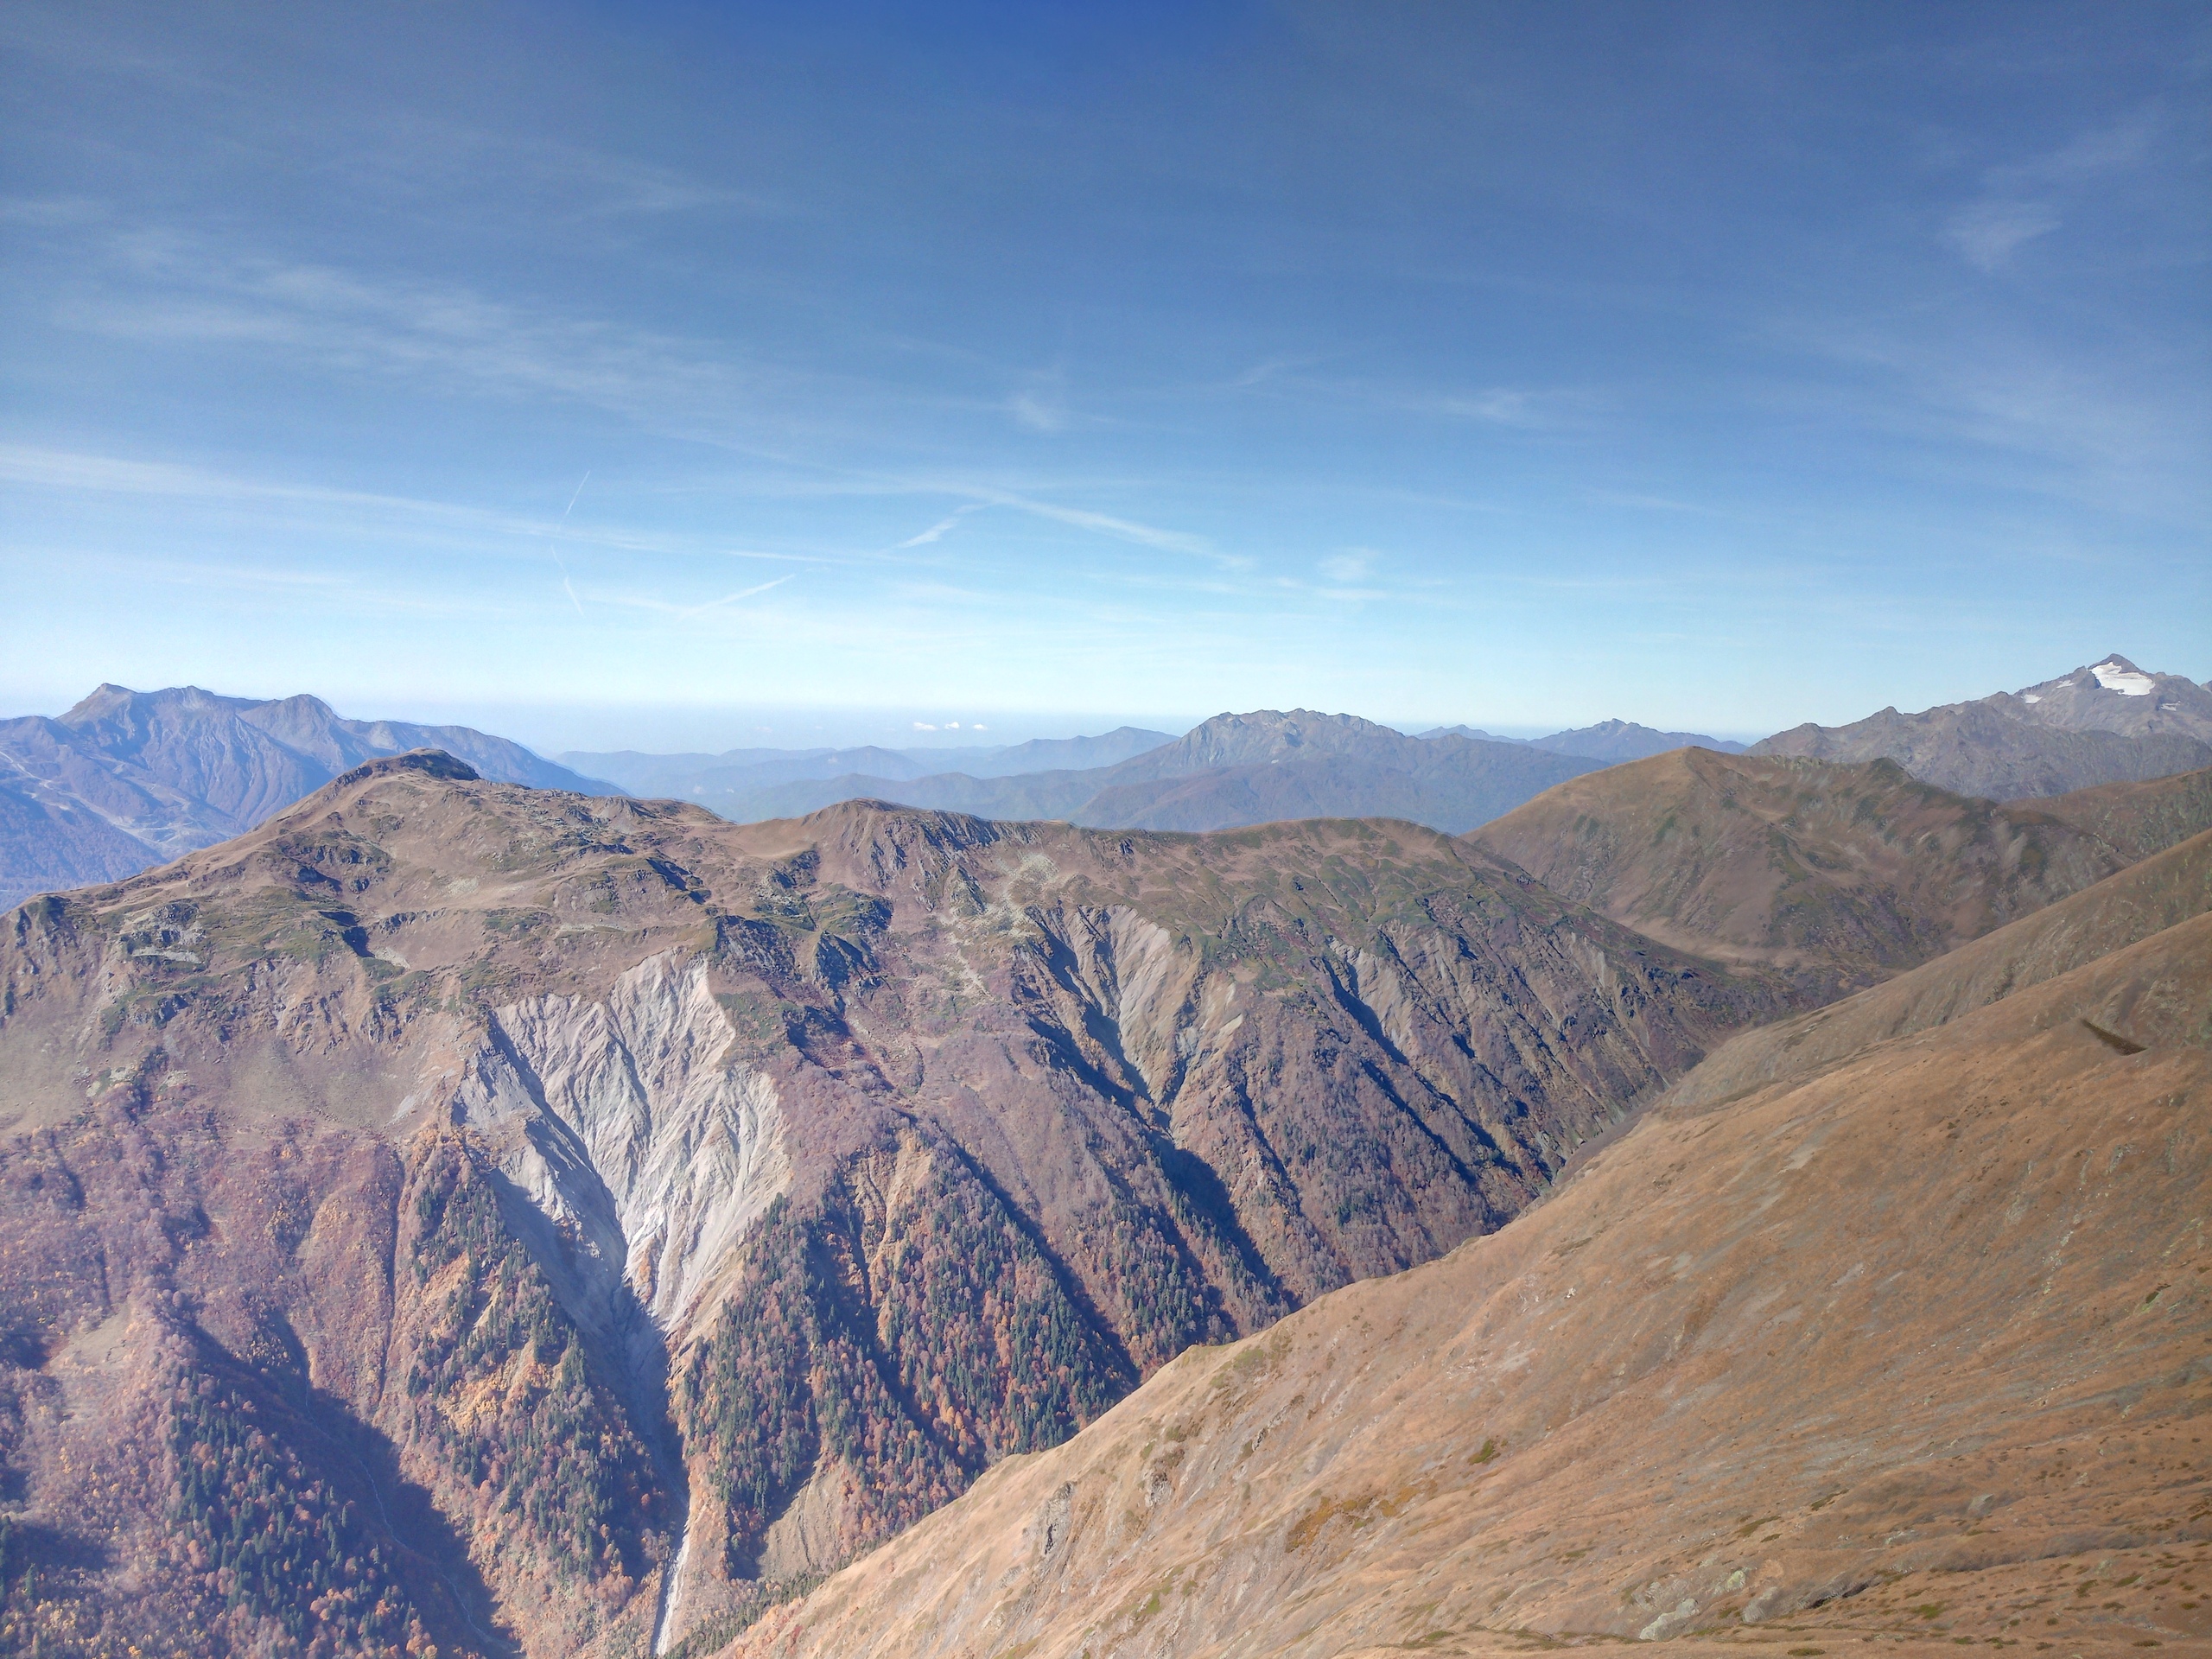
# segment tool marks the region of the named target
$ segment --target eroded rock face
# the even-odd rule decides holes
[[[577,1237],[588,1275],[609,1319],[622,1294],[635,1298],[663,1334],[684,1327],[709,1281],[740,1240],[791,1181],[785,1122],[774,1081],[732,1057],[736,1033],[710,991],[706,965],[659,953],[617,977],[603,1001],[556,995],[501,1006],[491,1013],[486,1036],[452,1103],[459,1121],[499,1134],[512,1145],[505,1169],[558,1230]]]

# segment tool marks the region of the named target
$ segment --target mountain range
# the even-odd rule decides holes
[[[1174,741],[1172,734],[1125,726],[1096,736],[1033,740],[1009,746],[941,747],[899,750],[873,746],[794,750],[734,749],[720,754],[566,752],[557,759],[582,773],[613,781],[632,795],[702,800],[710,797],[741,798],[761,789],[803,779],[827,780],[855,776],[901,781],[956,772],[976,779],[1008,777],[1039,772],[1103,768]]]
[[[2191,1207],[2212,1172],[2212,767],[2010,803],[1948,791],[1900,763],[1681,747],[1625,763],[1298,711],[1224,716],[1104,765],[959,781],[1080,799],[1103,826],[842,799],[802,817],[739,824],[696,804],[558,786],[560,770],[497,738],[450,733],[525,779],[494,779],[441,747],[334,762],[404,734],[323,707],[110,690],[58,721],[55,776],[140,788],[172,837],[254,819],[230,838],[0,917],[0,1649],[149,1655],[1132,1654],[1516,1650],[1562,1640],[1861,1641],[1924,1651],[2044,1631],[2072,1654],[2199,1641],[2212,1480],[2193,1441],[2211,1266]],[[2186,697],[2108,658],[2053,716],[2126,745],[2188,742]],[[1304,810],[1397,792],[1469,830]],[[1125,821],[1290,806],[1303,815],[1200,836]]]
[[[2175,675],[2146,672],[2116,653],[2057,678],[2018,690],[1904,715],[1892,707],[1843,728],[1801,725],[1754,744],[1751,753],[1849,761],[1891,758],[1916,777],[1959,793],[2005,800],[2048,797],[2106,784],[2138,781],[2201,768],[2212,763],[2212,688]]]
[[[466,728],[342,719],[321,700],[303,695],[269,702],[223,696],[188,686],[145,694],[105,683],[58,717],[27,716],[0,721],[0,907],[35,893],[116,879],[238,835],[368,758],[436,747],[465,760],[485,775],[544,788],[606,793],[610,787],[542,759],[518,744]]]
[[[1420,734],[1427,738],[1457,735],[1479,741],[1525,743],[1529,746],[1613,764],[1647,757],[1684,747],[1699,747],[1723,753],[1742,753],[1745,744],[1694,733],[1660,731],[1630,721],[1612,718],[1590,727],[1563,731],[1541,737],[1526,740],[1499,736],[1465,725],[1433,728]]]
[[[694,807],[494,785],[442,753],[371,761],[241,837],[121,883],[19,907],[0,942],[0,1192],[7,1477],[42,1495],[24,1548],[52,1569],[45,1618],[111,1621],[126,1578],[149,1630],[188,1652],[246,1642],[327,1542],[246,1559],[227,1540],[269,1491],[362,1562],[359,1594],[405,1637],[487,1652],[509,1636],[532,1651],[627,1654],[657,1629],[682,1632],[842,1560],[953,1497],[994,1460],[1060,1440],[1191,1344],[1237,1337],[1356,1279],[1427,1261],[1526,1209],[1571,1155],[1733,1029],[1787,1010],[1787,988],[1662,948],[1550,893],[1471,846],[1412,825],[1317,821],[1195,838],[842,804],[801,822],[736,827]],[[243,1446],[234,1478],[193,1461],[207,1438]]]
[[[1454,834],[1475,825],[1600,762],[1521,745],[1447,735],[1415,739],[1358,717],[1300,710],[1217,715],[1179,738],[1153,745],[1113,764],[976,775],[961,772],[913,775],[925,750],[887,774],[861,770],[783,776],[787,761],[756,762],[734,772],[712,772],[680,793],[734,822],[802,816],[842,799],[874,799],[1009,820],[1061,820],[1094,827],[1206,830],[1299,817],[1392,816]],[[807,767],[858,758],[861,752],[841,751]]]
[[[1062,820],[1099,828],[1208,830],[1301,817],[1394,817],[1454,834],[1489,823],[1576,774],[1692,747],[1732,754],[1743,745],[1616,720],[1524,741],[1456,726],[1412,737],[1353,716],[1298,710],[1218,715],[1179,738],[1141,728],[998,747],[729,751],[722,754],[569,753],[556,765],[512,742],[467,728],[344,720],[312,696],[257,702],[183,687],[145,694],[105,685],[61,716],[0,721],[0,904],[82,882],[114,879],[245,830],[359,760],[418,747],[442,747],[493,779],[587,792],[613,791],[689,800],[736,823],[801,816],[842,799],[877,799],[1009,820]],[[2176,774],[2212,764],[2212,691],[2178,676],[2145,673],[2116,655],[2037,687],[1905,716],[1890,709],[1847,728],[1797,727],[1755,746],[1761,754],[1848,761],[1893,759],[1911,776],[1961,794],[2016,800]]]
[[[1353,716],[1266,710],[1214,716],[1182,738],[1128,727],[1094,738],[1039,741],[1001,749],[735,750],[721,756],[567,753],[563,761],[638,794],[690,799],[738,823],[804,814],[840,799],[875,798],[1005,818],[1061,818],[1100,827],[1212,830],[1296,817],[1396,816],[1453,833],[1504,810],[1576,770],[1495,752],[1515,747],[1607,765],[1694,743],[1735,753],[1744,746],[1690,734],[1665,733],[1618,720],[1526,741],[1460,727],[1426,731],[1418,740]]]

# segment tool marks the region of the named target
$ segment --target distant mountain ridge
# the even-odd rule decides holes
[[[1294,709],[1219,714],[1183,735],[1112,765],[991,778],[957,772],[900,778],[865,772],[791,779],[741,793],[687,797],[739,823],[802,817],[842,800],[873,798],[909,806],[961,811],[1003,821],[1064,820],[1092,828],[1204,831],[1305,817],[1397,817],[1452,834],[1469,830],[1600,762],[1520,745],[1446,736],[1417,739],[1357,716]]]
[[[721,754],[566,752],[558,760],[588,776],[609,779],[633,794],[699,801],[720,794],[741,795],[787,782],[863,775],[900,781],[956,772],[981,779],[1047,771],[1108,766],[1175,741],[1172,734],[1127,725],[1096,736],[1033,740],[1014,745],[895,749],[872,745],[788,750],[762,748],[730,750]]]
[[[1747,745],[1694,733],[1659,731],[1632,721],[1611,719],[1587,728],[1558,733],[1530,741],[1533,747],[1615,764],[1643,759],[1692,746],[1726,753],[1743,753]]]
[[[265,701],[226,696],[190,686],[146,692],[105,683],[59,717],[26,716],[0,722],[0,907],[38,893],[115,880],[242,833],[340,774],[370,760],[427,747],[454,754],[488,779],[592,795],[620,794],[620,790],[544,760],[516,742],[463,727],[346,719],[310,695]]]
[[[1803,724],[1764,740],[1749,752],[1839,761],[1895,760],[1915,777],[1958,793],[2000,799],[2040,798],[2103,785],[2143,781],[2212,766],[2212,689],[2177,675],[2146,672],[2115,652],[2062,677],[2012,692],[1903,715],[1893,707],[1840,728]]]
[[[1682,747],[1697,747],[1728,753],[1744,753],[1746,744],[1697,733],[1662,731],[1614,717],[1586,728],[1564,730],[1531,740],[1503,736],[1463,724],[1432,728],[1417,734],[1425,741],[1455,736],[1476,741],[1522,745],[1614,763],[1644,758]]]

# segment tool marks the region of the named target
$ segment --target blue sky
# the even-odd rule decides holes
[[[958,721],[1011,736],[1288,705],[1524,731],[1619,716],[1740,734],[2008,690],[2118,650],[2152,667],[2212,677],[2207,255],[2212,253],[2212,14],[2200,4],[749,7],[449,5],[110,9],[80,1],[0,16],[0,700],[53,712],[100,680],[326,696],[346,711],[473,719],[547,747],[849,741]]]

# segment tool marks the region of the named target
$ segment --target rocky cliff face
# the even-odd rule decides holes
[[[1061,1441],[1191,1344],[1240,1336],[1351,1280],[1425,1262],[1525,1209],[1571,1153],[1734,1028],[1781,1007],[1779,988],[1644,941],[1465,847],[1405,825],[1300,824],[1205,838],[1090,832],[850,805],[801,823],[735,828],[695,809],[491,785],[442,756],[370,764],[250,835],[131,881],[17,909],[0,940],[0,1451],[10,1525],[4,1618],[89,1651],[403,1650],[623,1654],[728,1627],[774,1582],[813,1575],[954,1497],[996,1459]]]

